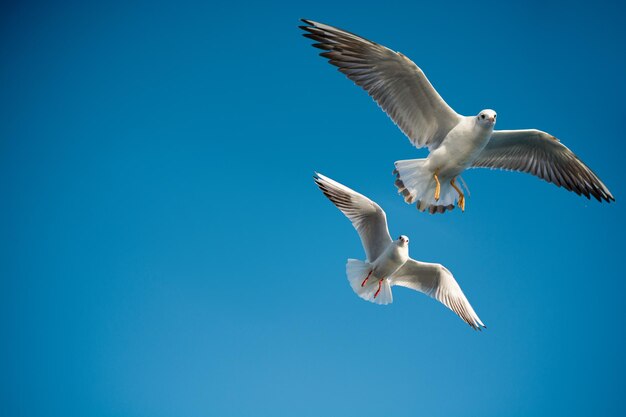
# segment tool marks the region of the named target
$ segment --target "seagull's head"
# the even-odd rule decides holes
[[[476,117],[478,124],[487,128],[491,128],[491,127],[495,126],[496,122],[497,115],[495,111],[490,109],[485,109],[480,112]]]
[[[398,245],[402,247],[408,246],[409,242],[409,238],[408,237],[404,235],[400,235],[397,240]]]

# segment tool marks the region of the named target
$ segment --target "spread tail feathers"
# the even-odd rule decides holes
[[[370,263],[354,259],[348,259],[346,266],[346,271],[349,282],[355,293],[361,298],[377,304],[390,304],[393,300],[390,283],[388,279],[381,279],[371,274],[372,266]]]
[[[399,192],[404,198],[405,202],[411,204],[415,203],[418,210],[423,211],[428,210],[431,214],[438,213],[444,213],[445,211],[454,209],[458,194],[454,188],[450,185],[450,178],[439,177],[440,187],[440,195],[438,200],[435,199],[436,182],[432,171],[426,167],[427,159],[415,159],[413,160],[403,160],[394,162],[396,168],[393,172],[396,176],[395,184]]]

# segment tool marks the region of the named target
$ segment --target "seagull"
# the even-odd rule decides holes
[[[389,304],[393,301],[391,286],[402,286],[421,292],[439,301],[453,311],[476,331],[485,326],[477,315],[449,270],[440,264],[419,262],[410,258],[408,252],[409,238],[401,234],[395,241],[390,237],[385,213],[378,204],[361,194],[319,173],[315,173],[314,180],[320,189],[348,218],[358,232],[367,257],[365,261],[348,259],[346,269],[348,280],[355,293],[363,299],[378,304]]]
[[[461,210],[465,211],[465,195],[456,179],[465,169],[477,167],[525,172],[586,197],[592,196],[599,201],[615,201],[614,197],[600,179],[571,151],[552,135],[537,129],[511,130],[494,130],[497,114],[491,109],[482,110],[475,116],[463,116],[456,113],[435,90],[421,69],[407,57],[386,47],[335,27],[309,20],[301,19],[307,25],[299,27],[306,32],[304,36],[318,42],[312,45],[324,51],[320,54],[372,97],[417,148],[428,147],[428,158],[395,161],[396,186],[407,204],[416,204],[417,209],[435,214],[454,209],[457,200]],[[465,186],[462,177],[459,181]]]

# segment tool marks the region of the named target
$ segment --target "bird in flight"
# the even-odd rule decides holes
[[[346,269],[348,280],[355,293],[363,299],[378,304],[390,304],[393,300],[391,286],[402,286],[421,292],[439,301],[453,311],[475,330],[481,330],[484,325],[470,304],[450,271],[440,264],[420,262],[410,258],[408,252],[409,240],[408,236],[400,235],[395,241],[390,237],[385,213],[380,206],[368,198],[341,184],[317,172],[314,177],[314,181],[320,189],[348,218],[358,232],[367,257],[365,261],[348,259]]]
[[[427,158],[395,161],[396,186],[406,202],[431,213],[443,213],[454,208],[456,203],[464,212],[466,196],[456,180],[465,169],[478,167],[526,172],[587,198],[593,197],[599,201],[615,201],[614,197],[600,179],[571,151],[552,135],[536,129],[514,130],[494,130],[497,117],[495,110],[486,109],[473,116],[458,115],[438,94],[419,67],[404,55],[344,30],[302,18],[305,25],[299,27],[307,32],[303,35],[317,42],[313,46],[324,51],[320,54],[372,97],[417,148],[427,147],[430,153]]]

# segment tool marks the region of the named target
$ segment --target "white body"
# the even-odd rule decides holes
[[[437,172],[440,177],[440,181],[449,180],[459,175],[473,163],[478,157],[488,142],[492,134],[494,125],[489,125],[481,124],[475,116],[469,117],[462,117],[458,125],[451,130],[446,136],[439,147],[433,150],[426,159],[426,167],[433,173]]]
[[[350,285],[356,294],[363,299],[378,304],[389,304],[393,302],[393,297],[391,289],[394,275],[402,268],[409,259],[408,250],[408,238],[405,240],[401,237],[394,241],[390,242],[386,248],[374,262],[364,262],[357,260],[349,259],[346,266],[346,271]]]
[[[396,271],[400,269],[409,258],[408,249],[408,244],[404,244],[400,239],[392,242],[389,245],[385,250],[372,264],[372,276],[381,279],[387,278],[393,275]]]
[[[458,191],[450,184],[453,180],[474,163],[490,140],[497,115],[493,110],[483,110],[478,116],[466,117],[458,117],[458,122],[445,136],[438,147],[434,148],[426,159],[404,160],[395,162],[397,177],[396,184],[407,203],[416,203],[418,209],[422,211],[427,209],[432,213],[453,209],[455,202],[459,196]],[[436,175],[440,185],[440,196],[437,200],[435,191],[437,186]]]

